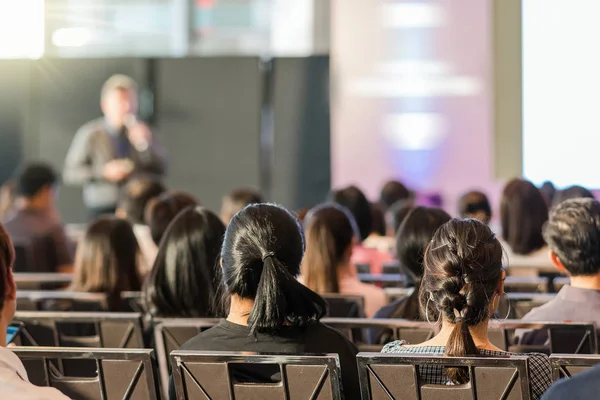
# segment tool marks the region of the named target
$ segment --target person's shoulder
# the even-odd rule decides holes
[[[324,342],[344,344],[342,345],[346,346],[355,347],[342,332],[323,323],[319,322],[314,322],[307,325],[306,329],[307,335],[309,339],[314,336],[315,338]]]
[[[235,341],[237,335],[235,332],[231,332],[224,328],[222,322],[221,322],[216,325],[199,333],[195,336],[183,344],[180,348],[182,350],[224,350]]]
[[[81,126],[77,131],[77,135],[84,136],[88,137],[104,131],[104,123],[102,117],[88,122]]]
[[[384,353],[403,353],[410,352],[411,347],[406,346],[410,343],[404,340],[397,340],[392,342],[388,343],[382,348],[381,352]]]
[[[557,309],[557,299],[555,298],[542,305],[532,308],[528,313],[523,316],[522,321],[548,320],[553,320],[562,319],[561,316],[556,313]]]
[[[597,395],[598,385],[598,381],[600,381],[600,366],[597,366],[587,371],[583,372],[572,378],[560,380],[557,383],[550,387],[542,399],[545,400],[555,400],[568,398],[577,399],[595,398]]]

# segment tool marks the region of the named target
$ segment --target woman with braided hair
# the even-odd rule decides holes
[[[484,224],[476,220],[463,220],[453,219],[441,226],[434,235],[425,253],[424,260],[424,273],[421,283],[419,298],[423,312],[430,323],[436,322],[440,327],[439,333],[429,341],[415,345],[411,345],[404,341],[397,341],[386,345],[382,351],[388,353],[436,354],[459,357],[464,356],[486,356],[497,357],[517,355],[500,350],[491,343],[488,336],[488,319],[493,315],[504,292],[505,273],[502,267],[503,249],[493,232]],[[529,357],[529,369],[532,399],[539,399],[551,384],[551,368],[547,355],[531,353]],[[467,370],[459,368],[448,368],[444,370],[438,366],[426,366],[421,372],[427,384],[462,384],[469,381]]]

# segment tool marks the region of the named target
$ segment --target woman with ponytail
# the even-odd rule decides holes
[[[360,398],[355,356],[358,350],[343,335],[319,322],[326,311],[325,302],[320,296],[297,281],[305,247],[303,232],[297,218],[284,208],[270,204],[251,204],[235,215],[226,230],[221,255],[222,276],[229,307],[228,317],[214,327],[199,334],[182,346],[183,350],[264,352],[291,354],[316,353],[339,353],[343,387],[346,399]],[[279,371],[247,369],[242,366],[236,370],[239,380],[271,382]]]
[[[502,351],[494,346],[488,338],[488,319],[493,315],[504,292],[505,273],[502,268],[503,249],[492,231],[484,224],[475,220],[461,220],[453,219],[440,227],[436,232],[424,255],[424,274],[420,285],[419,297],[421,308],[427,320],[441,325],[439,333],[429,341],[416,345],[410,345],[404,341],[397,341],[386,345],[382,351],[386,353],[402,353],[435,354],[459,357],[468,356],[483,356],[502,357],[516,354]],[[545,391],[551,384],[551,369],[548,356],[540,354],[529,354],[529,369],[532,399],[540,399]],[[425,383],[434,384],[465,384],[469,379],[467,371],[460,368],[448,368],[428,367],[424,374]]]
[[[314,207],[306,216],[304,225],[307,238],[306,254],[302,264],[302,281],[310,289],[320,294],[333,293],[364,296],[365,304],[364,314],[370,318],[386,303],[385,292],[379,287],[361,282],[355,274],[351,260],[358,233],[354,219],[348,210],[340,205],[333,203]]]

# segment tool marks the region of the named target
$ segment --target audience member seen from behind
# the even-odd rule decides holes
[[[389,210],[393,205],[400,201],[413,201],[413,194],[405,185],[398,181],[392,180],[385,183],[382,188],[380,194],[380,200],[379,202],[385,211]]]
[[[223,280],[230,307],[228,316],[214,327],[199,334],[182,346],[183,350],[261,352],[296,354],[313,353],[338,353],[340,358],[343,388],[347,399],[360,398],[355,356],[358,350],[343,335],[319,322],[324,315],[326,306],[323,299],[297,281],[304,252],[304,238],[298,219],[282,207],[269,204],[255,204],[247,207],[232,218],[226,232],[221,253]],[[278,368],[263,370],[250,369],[235,365],[237,378],[246,382],[250,376],[252,381],[272,382],[274,377],[280,373]],[[169,397],[175,398],[172,384]]]
[[[589,190],[581,186],[574,185],[576,186],[571,186],[563,190],[557,191],[553,199],[553,205],[557,205],[566,200],[570,199],[583,198],[588,198],[593,199],[596,197]]]
[[[16,184],[14,180],[7,180],[0,188],[0,219],[4,220],[8,216],[13,212],[15,206],[16,200]]]
[[[29,382],[27,371],[18,356],[7,348],[7,330],[12,321],[16,311],[17,299],[17,289],[12,272],[12,265],[15,260],[15,255],[11,240],[4,228],[0,224],[0,390],[3,399],[24,399],[67,400],[69,399],[56,389],[52,388],[35,386]]]
[[[545,181],[540,188],[540,191],[548,207],[551,207],[554,202],[554,198],[557,192],[557,191],[554,185],[551,181]]]
[[[398,261],[412,277],[415,283],[414,291],[409,296],[395,301],[377,311],[373,318],[397,318],[411,320],[423,320],[426,318],[420,313],[419,296],[420,285],[423,274],[423,263],[424,253],[434,234],[438,228],[451,219],[450,215],[441,209],[421,207],[415,207],[406,217],[398,232],[396,241]],[[385,343],[390,337],[382,337],[380,338],[373,338],[375,343]]]
[[[503,246],[507,253],[509,265],[513,267],[538,267],[551,268],[551,264],[548,258],[548,251],[542,233],[542,229],[548,218],[548,208],[539,190],[531,182],[520,179],[514,179],[505,186],[502,196],[500,211]]]
[[[124,187],[121,192],[116,214],[118,217],[127,219],[133,224],[133,228],[144,259],[143,274],[147,273],[153,265],[157,252],[157,246],[152,239],[150,228],[146,225],[144,216],[146,207],[151,200],[157,197],[166,191],[164,184],[158,179],[150,177],[141,177],[130,180]]]
[[[70,272],[72,268],[74,245],[67,237],[58,215],[55,202],[56,197],[57,175],[51,167],[42,163],[34,163],[26,166],[18,172],[16,180],[16,188],[17,198],[15,211],[3,221],[7,231],[12,237],[20,257],[15,267],[18,272]]]
[[[199,205],[198,201],[192,196],[184,192],[172,191],[163,193],[163,194],[149,201],[145,213],[145,220],[149,228],[152,239],[156,246],[159,246],[162,238],[169,225],[178,214],[187,207]]]
[[[561,203],[551,210],[550,218],[544,230],[544,235],[550,250],[550,259],[552,263],[560,272],[565,273],[571,278],[570,285],[563,286],[555,298],[542,306],[535,308],[524,316],[523,320],[536,321],[593,321],[600,329],[600,202],[592,199],[570,199]],[[548,339],[546,330],[530,332],[524,335],[519,344],[530,345],[544,345]]]
[[[393,235],[388,236],[387,226],[384,212],[379,204],[375,203],[371,203],[371,210],[373,224],[372,227],[372,233],[363,241],[362,246],[369,248],[374,248],[383,253],[392,254],[395,241]]]
[[[458,213],[461,218],[471,218],[476,219],[486,224],[490,223],[492,216],[492,211],[490,203],[487,197],[483,192],[477,191],[471,191],[464,194],[459,200]]]
[[[406,217],[409,213],[414,207],[412,202],[408,203],[404,201],[399,201],[392,206],[388,211],[386,216],[386,220],[388,228],[388,235],[395,238],[397,234],[399,228]]]
[[[225,225],[228,225],[230,221],[236,213],[240,211],[248,205],[255,204],[264,203],[264,198],[260,193],[253,189],[247,188],[237,189],[233,191],[228,195],[223,198],[220,215],[222,220]]]
[[[305,220],[304,224],[307,242],[306,253],[302,263],[302,280],[307,287],[320,294],[333,293],[362,296],[364,297],[365,311],[366,316],[370,318],[386,303],[386,297],[384,291],[380,288],[373,285],[362,283],[352,271],[351,259],[356,237],[356,228],[352,217],[345,208],[333,203],[319,206],[310,211]]]
[[[378,237],[378,235],[373,235],[373,216],[371,206],[364,193],[357,186],[350,186],[339,190],[332,191],[329,196],[329,200],[346,208],[350,213],[356,222],[358,229],[359,237],[353,252],[352,265],[366,265],[370,266],[370,272],[376,274],[382,272],[384,263],[393,261],[393,258],[389,251],[380,251],[374,243],[378,240],[369,240]],[[355,266],[352,272],[355,273]]]
[[[424,274],[422,279],[419,299],[427,320],[441,322],[441,328],[438,334],[429,341],[415,345],[410,345],[404,341],[398,341],[387,344],[382,351],[388,353],[432,354],[459,357],[469,356],[498,357],[513,355],[496,348],[490,341],[488,335],[488,319],[494,314],[504,290],[505,273],[502,267],[503,248],[489,227],[476,220],[458,220],[454,219],[441,226],[436,232],[424,255]],[[529,371],[532,399],[540,399],[551,383],[551,369],[548,356],[540,354],[529,354]],[[423,376],[426,384],[463,384],[469,381],[469,372],[465,369],[428,367],[431,371]]]
[[[221,282],[221,269],[219,263],[220,251],[225,231],[225,227],[217,215],[204,208],[196,206],[190,206],[176,216],[165,233],[154,265],[145,283],[143,295],[147,311],[154,317],[172,318],[183,317],[199,318],[220,316],[219,289]]]
[[[130,310],[126,301],[122,300],[121,293],[129,291],[139,291],[141,287],[138,265],[141,254],[132,227],[128,221],[110,216],[105,216],[97,219],[89,225],[82,240],[78,246],[75,259],[75,268],[72,283],[67,290],[76,292],[101,293],[106,295],[107,310],[115,312]],[[59,309],[72,308],[74,303],[58,303],[65,305]]]
[[[554,383],[543,396],[541,400],[562,400],[566,399],[575,400],[585,400],[597,398],[600,379],[600,364],[588,370],[578,373],[577,375],[569,378],[562,379]]]

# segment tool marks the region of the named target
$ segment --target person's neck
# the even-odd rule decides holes
[[[8,322],[4,322],[5,318],[0,318],[0,347],[6,347],[7,337],[7,332],[9,324]]]
[[[587,289],[600,290],[600,272],[599,274],[583,276],[570,276],[570,286],[578,288]]]
[[[477,325],[468,327],[477,349],[500,350],[489,341],[488,334],[488,322],[487,320]],[[446,320],[443,320],[441,329],[437,335],[427,343],[430,345],[445,346],[448,342],[452,332],[453,332],[455,325]]]
[[[251,311],[254,305],[254,300],[250,299],[245,299],[240,297],[236,295],[232,295],[230,302],[230,308],[229,313],[226,319],[230,322],[240,325],[247,326],[248,324],[248,318]]]
[[[17,201],[17,205],[18,209],[23,210],[48,211],[51,209],[51,206],[45,201],[41,199],[33,197],[35,198],[19,198]]]

